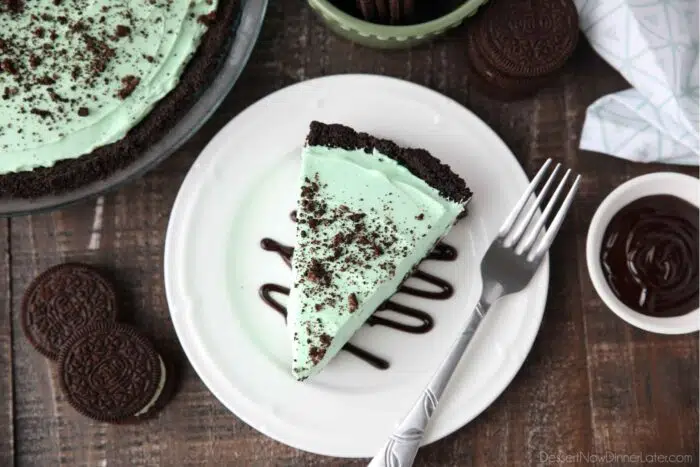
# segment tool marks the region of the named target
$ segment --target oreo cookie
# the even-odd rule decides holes
[[[470,83],[487,96],[497,99],[506,100],[513,100],[525,98],[531,96],[548,81],[548,77],[524,78],[513,77],[504,74],[488,65],[484,59],[477,41],[472,38],[467,45],[467,55],[469,60],[467,70],[469,74]]]
[[[490,97],[501,100],[515,100],[528,97],[552,81],[557,70],[561,68],[573,53],[578,39],[578,16],[572,0],[532,0],[525,2],[511,2],[504,0],[492,0],[473,21],[468,33],[467,50],[469,81],[479,90]]]
[[[21,312],[22,327],[29,342],[43,355],[53,360],[57,358],[62,345],[80,329],[95,323],[115,321],[118,313],[116,293],[112,284],[95,269],[87,265],[76,263],[65,263],[51,268],[39,275],[28,287],[23,298]]]
[[[477,31],[477,39],[481,46],[485,59],[497,70],[505,74],[516,77],[535,77],[545,75],[561,68],[572,54],[577,44],[579,35],[579,26],[577,10],[572,0],[545,0],[513,1],[501,0],[492,2],[484,11],[481,27]]]
[[[62,348],[58,358],[59,383],[68,401],[79,413],[98,421],[113,423],[125,423],[136,422],[152,417],[164,406],[174,392],[175,380],[172,370],[150,341],[129,325],[114,323],[103,323],[83,329],[68,340]]]
[[[375,19],[376,13],[375,4],[375,0],[356,0],[356,4],[358,9],[366,20],[371,21]],[[383,3],[382,0],[379,0],[379,3]]]
[[[364,20],[385,24],[399,25],[408,24],[415,21],[415,0],[356,0],[356,6]]]

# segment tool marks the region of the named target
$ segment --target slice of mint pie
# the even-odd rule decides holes
[[[462,179],[425,150],[402,148],[390,141],[377,138],[342,125],[312,122],[306,144],[302,152],[301,187],[297,210],[298,224],[292,266],[294,283],[289,296],[287,324],[293,347],[293,374],[299,381],[316,374],[332,359],[379,306],[394,294],[403,281],[465,212],[471,193]]]

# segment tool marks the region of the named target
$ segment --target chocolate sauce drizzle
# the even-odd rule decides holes
[[[279,303],[276,299],[272,297],[273,292],[283,295],[289,295],[289,288],[276,284],[268,283],[260,287],[259,292],[260,297],[270,306],[279,313],[286,319],[287,311],[285,307]],[[384,370],[389,368],[389,362],[348,342],[342,349],[352,354],[376,368]],[[372,316],[368,322],[374,318],[382,320],[383,318]],[[373,324],[383,324],[380,321]],[[429,326],[432,328],[432,321]]]
[[[434,322],[431,316],[426,312],[394,302],[389,300],[382,304],[367,321],[369,326],[380,325],[399,331],[415,334],[423,334],[428,332],[434,327]],[[436,290],[429,290],[403,285],[398,289],[397,293],[438,300],[444,300],[450,298],[454,292],[453,285],[440,278],[416,268],[410,276],[433,286]],[[287,310],[272,294],[289,295],[290,289],[278,284],[268,283],[262,285],[259,289],[259,295],[265,303],[286,318]],[[389,362],[373,354],[350,343],[348,343],[342,348],[376,368],[383,370],[389,368]],[[263,238],[259,244],[264,250],[277,253],[287,265],[291,268],[291,259],[294,251],[293,247],[282,244],[270,238]],[[455,248],[440,241],[424,260],[445,261],[454,261],[457,257],[457,252]],[[393,320],[376,314],[387,311],[415,320],[416,324],[411,324]],[[296,211],[292,211],[290,215],[291,220],[296,222]]]

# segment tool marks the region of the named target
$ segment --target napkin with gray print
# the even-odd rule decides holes
[[[579,11],[580,28],[598,54],[619,72],[633,88],[601,97],[588,108],[580,142],[581,149],[595,151],[638,162],[655,162],[685,165],[698,165],[700,158],[698,63],[698,0],[651,0],[642,2],[631,0],[574,0]]]

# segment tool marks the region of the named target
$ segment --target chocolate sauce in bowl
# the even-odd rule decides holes
[[[697,207],[679,198],[669,195],[655,195],[638,199],[622,208],[612,219],[603,236],[600,258],[604,276],[615,296],[631,309],[650,316],[665,317],[680,316],[699,308],[699,282],[698,220],[700,213]]]

